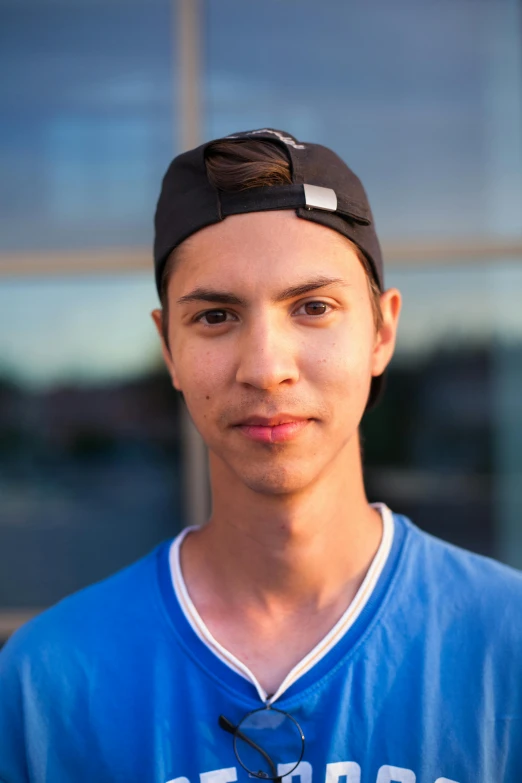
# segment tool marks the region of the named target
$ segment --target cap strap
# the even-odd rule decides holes
[[[302,185],[285,185],[283,186],[266,186],[259,188],[251,188],[236,192],[219,191],[219,196],[221,203],[222,216],[259,211],[286,209],[295,209],[305,205],[305,197]]]
[[[238,192],[218,191],[222,216],[260,211],[306,208],[338,213],[359,223],[367,225],[371,222],[367,211],[363,206],[345,199],[341,195],[338,199],[333,189],[318,186],[295,184],[246,189]]]

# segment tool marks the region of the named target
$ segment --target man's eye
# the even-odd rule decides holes
[[[197,317],[197,322],[202,322],[207,325],[218,325],[226,322],[228,313],[224,310],[215,309],[215,310],[206,311]]]
[[[326,303],[319,301],[312,301],[304,304],[298,309],[302,310],[304,308],[306,315],[317,316],[323,315],[327,312],[329,307]]]

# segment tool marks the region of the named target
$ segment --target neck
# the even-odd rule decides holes
[[[216,590],[229,607],[248,605],[251,611],[274,613],[322,608],[338,600],[340,595],[355,595],[378,548],[382,533],[380,514],[368,504],[364,490],[359,445],[357,441],[341,458],[310,486],[300,492],[286,495],[260,494],[249,489],[213,454],[210,458],[213,512],[208,524],[187,538],[182,549],[182,565],[186,580],[198,593],[205,588]]]

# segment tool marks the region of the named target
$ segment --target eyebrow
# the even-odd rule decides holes
[[[245,300],[230,292],[204,287],[197,287],[194,290],[178,299],[176,303],[181,304],[199,301],[214,302],[222,304],[241,306],[247,306]],[[288,287],[284,289],[275,296],[273,300],[276,303],[285,301],[305,294],[320,288],[335,285],[339,285],[347,288],[350,284],[341,278],[333,278],[320,276],[297,285]]]

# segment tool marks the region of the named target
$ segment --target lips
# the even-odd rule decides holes
[[[238,426],[260,426],[271,427],[284,424],[310,420],[306,417],[302,417],[289,414],[283,413],[272,417],[251,416],[241,421]]]
[[[250,416],[235,427],[246,437],[252,440],[262,443],[280,443],[292,440],[300,435],[311,423],[312,419],[297,417],[287,414],[279,414],[278,416],[270,417]]]

